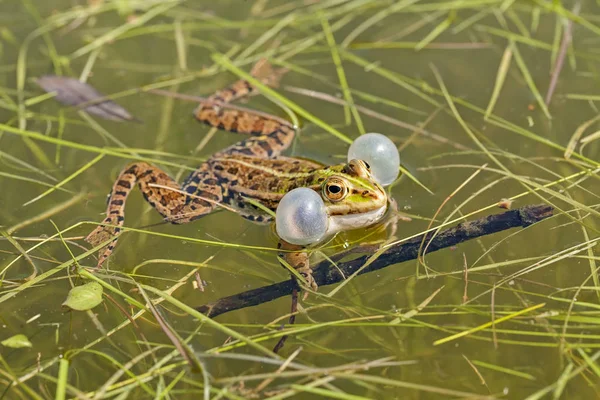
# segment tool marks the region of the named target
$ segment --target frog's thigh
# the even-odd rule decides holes
[[[222,190],[216,178],[210,170],[208,164],[204,163],[186,179],[181,189],[185,194],[185,199],[182,205],[178,205],[172,209],[169,216],[165,216],[168,222],[178,224],[184,224],[195,220],[213,211],[222,200]]]

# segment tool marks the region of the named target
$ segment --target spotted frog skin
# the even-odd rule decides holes
[[[291,124],[276,117],[240,108],[228,108],[226,104],[252,94],[257,90],[248,82],[241,80],[228,87],[215,93],[197,107],[193,115],[199,121],[219,129],[251,135],[249,137],[215,154],[200,166],[180,185],[160,169],[145,162],[135,162],[125,167],[116,179],[109,197],[106,217],[99,226],[85,238],[92,245],[108,243],[99,253],[98,268],[104,263],[113,251],[125,220],[125,205],[127,197],[137,184],[147,202],[161,214],[166,221],[176,224],[188,223],[208,214],[221,206],[234,210],[243,217],[258,223],[270,223],[273,215],[252,203],[257,203],[274,212],[281,198],[293,188],[309,187],[321,195],[329,216],[329,233],[373,225],[383,217],[388,205],[387,193],[373,178],[367,163],[358,159],[340,165],[326,166],[312,161],[280,155],[291,145],[296,131]],[[280,240],[281,257],[304,277],[311,288],[316,289],[308,261],[308,254],[304,248]],[[285,71],[272,69],[266,61],[260,61],[252,71],[252,75],[266,85],[275,86]]]

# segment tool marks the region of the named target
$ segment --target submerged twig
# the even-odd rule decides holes
[[[527,206],[499,214],[487,216],[476,220],[463,222],[454,227],[438,232],[433,231],[413,238],[405,242],[390,246],[365,268],[361,270],[359,274],[371,272],[402,262],[416,259],[419,255],[420,244],[425,240],[430,240],[428,249],[428,253],[456,245],[465,241],[513,228],[520,227],[526,227],[553,215],[553,207],[545,204]],[[212,317],[228,312],[264,303],[290,294],[296,286],[294,280],[290,280],[236,294],[196,308],[200,312]],[[336,268],[332,268],[329,261],[325,260],[315,265],[313,269],[313,277],[319,286],[330,285],[342,281],[344,276],[348,276],[361,269],[372,254],[367,254],[352,260],[338,263]]]

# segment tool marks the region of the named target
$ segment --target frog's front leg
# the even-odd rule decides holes
[[[318,286],[313,276],[309,261],[309,255],[304,246],[291,244],[281,239],[279,240],[278,249],[285,250],[279,253],[279,255],[284,261],[298,272],[306,281],[308,285],[312,290],[317,291]]]
[[[102,265],[114,250],[118,236],[121,232],[125,217],[125,207],[126,199],[137,183],[146,201],[152,206],[169,222],[176,224],[182,224],[190,222],[213,211],[217,204],[222,201],[221,188],[205,163],[187,179],[185,184],[181,186],[164,172],[158,168],[144,162],[137,162],[129,165],[122,170],[114,184],[109,197],[106,217],[101,224],[84,239],[95,246],[108,240],[114,238],[99,254],[98,267]]]

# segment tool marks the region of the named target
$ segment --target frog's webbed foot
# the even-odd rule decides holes
[[[291,244],[281,239],[280,240],[278,246],[279,250],[286,250],[278,254],[286,263],[297,271],[304,279],[307,287],[314,291],[318,291],[318,286],[314,278],[310,265],[308,253],[303,246]],[[304,299],[309,294],[305,291]]]
[[[207,104],[200,104],[200,107],[205,106],[214,106],[214,103],[230,103],[239,100],[246,100],[251,96],[258,94],[257,89],[246,80],[242,79],[237,81],[225,88],[217,91],[207,98]],[[269,61],[265,59],[260,59],[254,66],[251,71],[251,75],[265,85],[272,87],[277,87],[284,74],[288,72],[288,68],[281,68],[277,69],[273,68]]]
[[[102,221],[102,225],[100,225],[93,230],[84,240],[94,246],[96,246],[106,242],[112,238],[114,239],[100,252],[98,258],[97,267],[99,268],[112,253],[116,244],[119,233],[120,234],[124,219],[122,216],[110,215]]]
[[[316,291],[318,290],[318,286],[316,282],[312,273],[312,268],[311,270],[310,266],[302,270],[299,268],[296,269],[302,276],[306,282],[307,285],[311,290]],[[308,292],[305,292],[304,295],[303,300],[305,300],[308,295]]]
[[[124,211],[126,199],[129,193],[135,185],[138,171],[146,165],[145,163],[140,163],[136,164],[131,164],[122,171],[114,185],[108,200],[108,205],[106,213],[106,217],[102,222],[103,225],[98,226],[84,239],[94,247],[113,239],[105,248],[100,250],[98,258],[97,267],[100,267],[112,253],[124,223]]]
[[[272,65],[267,59],[263,58],[258,61],[253,67],[251,71],[251,75],[263,83],[268,86],[274,87],[278,87],[281,79],[283,75],[287,73],[290,70],[287,68],[283,68],[275,69]]]

